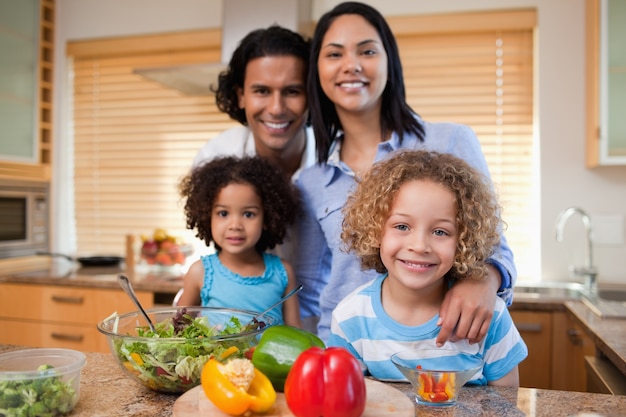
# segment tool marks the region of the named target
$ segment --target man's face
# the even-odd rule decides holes
[[[239,102],[239,107],[245,110],[248,126],[252,131],[255,141],[257,154],[267,156],[272,153],[279,153],[288,152],[291,148],[300,146],[295,139],[302,130],[307,118],[307,103],[305,83],[306,69],[304,63],[300,58],[293,56],[267,56],[251,60],[247,65],[243,89],[238,90]]]

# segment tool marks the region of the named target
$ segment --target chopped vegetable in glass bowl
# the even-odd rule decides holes
[[[179,308],[165,307],[146,310],[155,326],[155,332],[152,331],[139,311],[119,315],[113,314],[98,324],[98,330],[107,336],[110,348],[123,370],[141,384],[156,391],[168,393],[182,393],[200,384],[201,371],[205,363],[212,357],[220,361],[227,359],[246,357],[250,358],[254,347],[265,329],[275,324],[275,319],[269,316],[256,317],[256,313],[250,311],[222,308],[200,307],[189,307]]]
[[[0,354],[0,416],[46,416],[53,417],[69,413],[75,406],[79,399],[81,370],[85,366],[86,358],[83,353],[71,349],[49,348],[19,350]]]
[[[417,404],[430,406],[449,407],[456,404],[459,391],[469,381],[479,376],[484,363],[482,358],[472,354],[460,352],[456,350],[443,347],[441,348],[430,348],[415,349],[398,352],[391,356],[391,361],[414,387],[415,391],[415,399]]]

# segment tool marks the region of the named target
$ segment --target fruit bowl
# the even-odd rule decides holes
[[[186,244],[176,237],[169,234],[163,229],[156,229],[151,236],[142,235],[141,240],[142,241],[139,253],[140,260],[147,265],[153,265],[159,267],[168,267],[185,264],[187,257],[193,253],[193,246],[190,244]]]
[[[421,405],[444,407],[449,407],[456,404],[459,390],[483,368],[483,360],[476,356],[445,348],[432,348],[401,351],[392,355],[391,361],[414,387],[416,402]]]
[[[0,354],[0,415],[10,415],[57,416],[65,414],[71,411],[79,400],[80,388],[80,373],[86,362],[86,358],[84,354],[78,351],[67,349],[41,348],[19,350]]]
[[[169,393],[183,393],[200,384],[201,371],[207,360],[213,357],[220,360],[251,356],[251,347],[256,346],[263,331],[277,322],[271,316],[259,316],[257,321],[251,325],[247,325],[257,314],[253,312],[235,309],[202,307],[187,307],[183,308],[163,307],[146,310],[157,331],[152,332],[139,311],[119,315],[114,314],[100,322],[96,328],[107,337],[110,349],[123,371],[136,381],[155,391]]]

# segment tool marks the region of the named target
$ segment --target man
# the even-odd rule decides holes
[[[309,59],[309,42],[293,31],[274,25],[264,29],[254,30],[244,37],[233,54],[226,70],[220,74],[216,94],[216,102],[219,109],[243,125],[225,131],[206,143],[199,151],[193,162],[194,167],[218,156],[232,155],[237,156],[259,155],[273,162],[282,169],[287,176],[295,180],[302,169],[315,163],[315,142],[311,130],[305,126],[308,118],[306,88],[306,77]],[[284,242],[274,252],[289,262],[293,261],[294,244],[298,241],[295,235],[295,228],[291,228]],[[317,320],[302,316],[303,328],[316,333]]]
[[[193,162],[194,167],[219,155],[258,155],[269,159],[279,166],[290,177],[295,178],[301,168],[315,163],[315,144],[310,131],[305,126],[308,117],[305,79],[309,60],[309,43],[300,35],[287,29],[275,25],[265,29],[254,30],[244,37],[231,58],[227,70],[220,74],[216,94],[217,107],[243,125],[229,129],[206,143],[200,150]]]

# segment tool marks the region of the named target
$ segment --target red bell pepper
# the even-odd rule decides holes
[[[358,417],[363,414],[366,402],[366,390],[364,376],[359,363],[356,359],[348,350],[338,347],[331,347],[324,349],[317,347],[312,347],[301,353],[295,361],[287,377],[285,385],[285,396],[288,407],[296,417]]]
[[[455,382],[455,378],[454,374],[446,372],[427,372],[423,373],[420,373],[419,378],[421,383],[416,393],[426,401],[435,402],[444,402],[449,400],[454,397]],[[422,369],[419,364],[416,369],[420,370]]]

